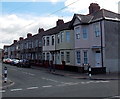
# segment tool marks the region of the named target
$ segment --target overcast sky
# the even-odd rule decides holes
[[[0,4],[0,9],[2,13],[0,13],[0,48],[3,48],[3,45],[11,45],[14,39],[19,39],[19,37],[24,36],[22,37],[26,38],[27,33],[32,33],[33,35],[37,33],[38,28],[44,28],[45,30],[55,26],[56,24],[56,22],[59,18],[64,20],[66,22],[71,20],[74,14],[75,13],[84,14],[88,14],[88,8],[91,2],[92,3],[98,3],[102,9],[103,8],[118,13],[118,4],[119,0],[23,0],[25,1],[19,0],[11,0],[11,3],[10,0],[2,0],[2,2]],[[68,6],[64,9],[62,9],[66,6]],[[60,10],[61,8],[62,10]]]

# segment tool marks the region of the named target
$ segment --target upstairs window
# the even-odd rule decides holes
[[[98,37],[100,36],[100,31],[99,24],[95,24],[94,27],[95,36]]]
[[[52,45],[54,45],[54,36],[52,36]]]
[[[64,34],[65,33],[61,32],[61,42],[63,42],[64,38]]]
[[[49,37],[46,38],[47,42],[46,45],[49,46]]]
[[[80,39],[80,27],[76,27],[75,30],[76,39]]]
[[[35,47],[38,47],[38,40],[36,40],[35,43]]]
[[[57,38],[57,42],[59,45],[60,41],[60,35],[58,33]]]
[[[87,39],[88,37],[87,28],[85,26],[83,29],[83,39]]]
[[[66,41],[69,42],[70,40],[70,32],[66,32]]]
[[[43,46],[45,46],[45,37],[43,37]]]
[[[42,45],[41,41],[38,41],[38,46],[41,47]]]

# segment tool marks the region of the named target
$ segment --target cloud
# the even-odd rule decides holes
[[[76,13],[87,14],[88,14],[89,11],[88,8],[91,2],[92,3],[97,3],[101,6],[100,7],[105,9],[110,10],[117,13],[118,11],[118,0],[77,0],[76,3],[73,4],[67,7],[69,8],[65,9],[66,12]],[[68,0],[65,2],[65,6],[66,6],[76,1],[74,0]]]
[[[2,2],[50,2],[55,3],[60,2],[64,2],[66,0],[2,0]]]
[[[37,33],[39,27],[40,28],[44,28],[46,30],[51,28],[55,26],[56,25],[56,21],[61,17],[55,16],[48,16],[50,17],[46,16],[47,17],[43,16],[39,16],[25,15],[24,14],[22,15],[10,14],[12,15],[6,15],[0,16],[0,21],[2,25],[1,24],[0,31],[0,38],[1,36],[0,43],[0,48],[4,47],[2,46],[4,45],[8,45],[12,43],[14,39],[19,39],[20,36],[24,36],[22,37],[26,38],[27,33],[32,33],[33,35]],[[65,23],[66,22],[70,20],[72,18],[68,17],[65,17],[67,18],[64,18]]]

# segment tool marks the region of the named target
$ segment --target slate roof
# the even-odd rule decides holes
[[[78,18],[80,20],[81,24],[89,24],[93,22],[95,22],[102,19],[107,19],[116,21],[120,21],[120,14],[115,13],[111,11],[104,9],[102,9],[98,11],[91,14],[86,15],[78,14],[74,14],[74,16],[72,20],[70,25],[72,25],[75,19]]]
[[[24,41],[31,39],[29,40],[34,39],[40,39],[43,37],[41,36],[56,34],[63,30],[70,30],[71,29],[76,18],[78,18],[80,20],[81,24],[90,24],[90,23],[105,19],[109,20],[120,21],[120,14],[116,13],[113,12],[105,9],[102,9],[98,11],[91,14],[86,15],[78,14],[74,14],[73,19],[70,21],[66,23],[64,23],[60,25],[54,27],[45,31],[39,32],[41,33],[36,34],[29,38],[25,38],[25,39],[16,43],[17,44],[20,42],[26,42]],[[16,44],[11,44],[14,45]]]

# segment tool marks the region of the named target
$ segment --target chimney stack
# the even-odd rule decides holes
[[[96,3],[91,3],[89,7],[89,14],[91,14],[100,10],[100,6]]]
[[[23,37],[20,37],[19,40],[20,41],[24,39]]]
[[[64,24],[64,23],[63,19],[58,19],[58,21],[56,23],[57,27],[58,26],[62,24]]]
[[[44,31],[44,29],[43,28],[39,28],[38,31],[38,33],[40,33]]]
[[[29,33],[27,34],[27,38],[32,37],[32,35],[33,34]]]
[[[17,40],[14,40],[13,43],[17,43]]]

